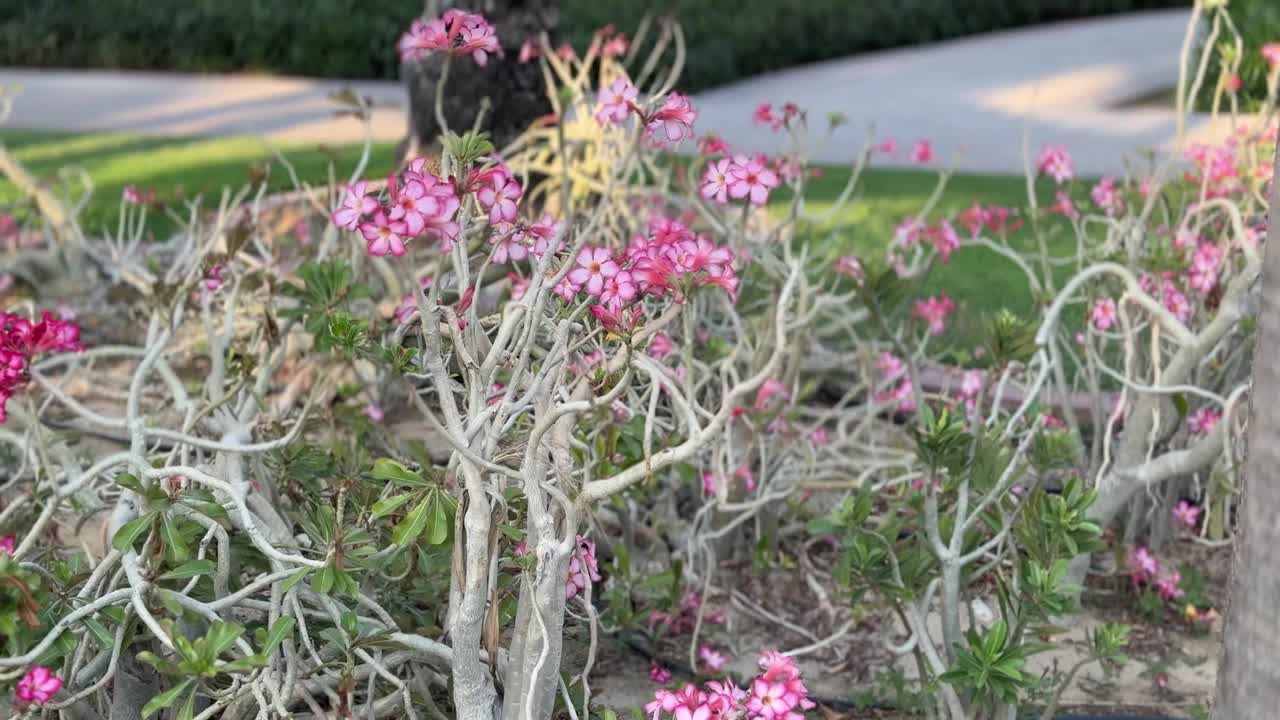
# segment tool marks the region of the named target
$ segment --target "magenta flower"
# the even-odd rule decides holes
[[[60,691],[64,682],[48,668],[41,666],[33,666],[19,681],[15,690],[15,695],[19,703],[40,705],[48,702]]]
[[[727,204],[731,170],[734,166],[731,160],[727,158],[722,158],[715,162],[708,164],[703,176],[701,188],[701,193],[703,197],[722,205]]]
[[[933,150],[930,141],[922,139],[914,143],[910,152],[910,157],[911,161],[917,164],[929,164],[933,159]]]
[[[404,224],[408,236],[416,236],[422,233],[426,226],[426,218],[439,212],[439,204],[436,199],[428,194],[425,186],[417,180],[409,180],[397,191],[393,190],[390,209],[387,215],[390,220],[400,221]]]
[[[670,671],[665,668],[656,661],[652,662],[649,672],[649,677],[650,681],[659,684],[664,684],[668,682],[672,679],[672,675]]]
[[[1214,243],[1204,243],[1199,245],[1193,257],[1191,266],[1188,272],[1188,286],[1205,295],[1213,290],[1217,283],[1219,269],[1223,258],[1223,251]]]
[[[418,62],[424,59],[432,52],[447,50],[452,46],[443,19],[436,18],[428,22],[417,18],[412,22],[409,30],[401,36],[398,42],[398,49],[401,62]]]
[[[625,76],[619,76],[609,87],[601,90],[599,100],[600,104],[595,114],[596,121],[603,125],[624,123],[634,106],[638,91]]]
[[[1157,575],[1159,569],[1157,560],[1145,547],[1137,546],[1129,553],[1129,565],[1137,582],[1143,582]]]
[[[404,240],[407,228],[405,223],[400,221],[390,221],[380,208],[374,215],[372,222],[365,222],[360,225],[360,231],[368,243],[367,252],[373,256],[384,256],[390,254],[398,257],[404,255],[406,251]]]
[[[7,555],[12,556],[14,552],[16,540],[16,536],[11,534],[0,539],[0,553]]]
[[[827,445],[830,441],[830,432],[824,427],[819,427],[810,432],[810,441],[813,446],[820,447]]]
[[[859,282],[863,281],[864,275],[864,269],[859,259],[855,256],[842,256],[835,261],[834,266],[834,270],[839,273],[843,274]]]
[[[462,23],[460,34],[460,42],[455,52],[470,54],[473,60],[482,67],[486,65],[489,52],[501,56],[501,50],[493,27],[479,15],[466,15]]]
[[[890,155],[895,154],[898,150],[898,145],[897,141],[893,136],[888,137],[876,146],[876,151],[881,153]]]
[[[1124,203],[1113,178],[1105,176],[1090,190],[1090,195],[1095,205],[1109,216],[1114,216],[1123,210]]]
[[[384,412],[381,407],[374,404],[369,404],[364,408],[364,413],[369,420],[374,423],[381,423],[384,418]]]
[[[757,126],[772,125],[776,120],[772,112],[772,104],[767,102],[758,105],[753,114],[753,123]]]
[[[1060,185],[1071,179],[1074,175],[1072,158],[1064,145],[1045,145],[1040,155],[1038,165],[1038,172],[1052,177],[1056,183]]]
[[[1216,410],[1210,407],[1202,407],[1190,415],[1187,420],[1188,428],[1193,434],[1206,434],[1213,431],[1218,423],[1221,419],[1221,414]]]
[[[943,293],[916,302],[913,307],[913,314],[928,323],[930,335],[939,335],[944,331],[946,318],[956,309],[954,301],[947,294]]]
[[[1176,571],[1172,571],[1167,574],[1159,578],[1155,583],[1157,592],[1162,599],[1166,601],[1172,601],[1181,598],[1184,594],[1180,587],[1180,574]]]
[[[960,239],[950,222],[944,219],[936,227],[929,229],[929,239],[937,250],[943,264],[948,264],[952,253],[960,248]]]
[[[1091,321],[1095,328],[1101,331],[1106,331],[1112,328],[1116,322],[1117,318],[1117,306],[1114,300],[1108,297],[1098,299],[1094,304],[1091,313]]]
[[[1055,203],[1050,209],[1051,212],[1062,215],[1072,220],[1078,219],[1079,213],[1074,204],[1069,194],[1061,190],[1055,191]]]
[[[378,206],[377,202],[373,197],[366,195],[367,181],[361,180],[353,185],[344,187],[345,193],[342,206],[333,212],[332,219],[335,225],[346,230],[355,230],[362,217],[373,213]]]
[[[720,672],[726,663],[727,659],[724,654],[707,645],[704,645],[699,648],[698,655],[699,658],[711,672]]]
[[[740,157],[735,159],[729,168],[730,182],[728,189],[731,197],[735,199],[749,197],[751,203],[758,206],[766,204],[770,190],[779,186],[779,179],[776,173],[756,158],[749,159]]]
[[[693,136],[693,127],[697,114],[686,95],[673,92],[666,97],[663,107],[654,113],[647,124],[647,134],[652,137],[660,130],[666,140],[676,144],[685,138]]]
[[[593,248],[587,247],[581,250],[577,258],[577,266],[566,277],[577,286],[585,287],[589,295],[598,296],[602,293],[605,281],[618,273],[620,269],[616,261],[612,259],[608,250],[602,247]]]
[[[448,10],[441,17],[428,21],[414,20],[408,31],[402,35],[398,43],[399,54],[402,62],[420,62],[433,52],[445,52],[457,55],[470,55],[477,64],[483,66],[487,63],[489,53],[501,55],[501,48],[498,43],[494,29],[481,15],[455,10]]]
[[[750,466],[744,465],[737,468],[734,473],[734,477],[742,481],[747,492],[753,492],[756,487],[756,481]]]
[[[595,543],[580,534],[577,538],[577,547],[570,560],[566,589],[566,600],[571,599],[580,592],[586,591],[593,583],[601,580],[598,570],[598,564],[595,552]]]
[[[777,378],[769,378],[762,384],[757,393],[754,405],[754,410],[763,410],[767,408],[775,398],[787,399],[789,395],[788,389],[783,381]]]
[[[1195,310],[1184,293],[1172,282],[1165,281],[1162,289],[1164,304],[1169,311],[1182,322],[1188,322]]]
[[[531,39],[526,39],[522,44],[518,56],[518,63],[525,64],[538,57],[539,53],[538,48]]]
[[[477,199],[482,206],[489,210],[489,221],[491,225],[497,225],[504,222],[510,223],[515,221],[517,213],[516,201],[522,196],[522,189],[518,182],[505,172],[494,173],[491,183],[481,188],[477,194]]]
[[[674,345],[670,337],[662,333],[656,333],[652,338],[648,347],[648,354],[658,360],[662,360],[671,355],[675,350]]]
[[[1280,42],[1271,42],[1263,45],[1260,50],[1260,54],[1269,64],[1273,70],[1280,66]]]
[[[223,267],[220,263],[210,268],[205,277],[204,283],[207,290],[211,292],[217,292],[223,286],[224,282],[221,276]]]
[[[1184,500],[1180,500],[1172,509],[1172,514],[1176,522],[1186,528],[1194,531],[1198,525],[1201,512],[1201,508]]]
[[[716,490],[719,484],[719,478],[712,472],[707,471],[702,473],[702,483],[704,494],[710,496],[716,494]]]
[[[616,310],[624,304],[629,303],[636,297],[638,292],[631,273],[625,270],[619,270],[616,274],[606,279],[600,296],[601,302],[611,306]]]

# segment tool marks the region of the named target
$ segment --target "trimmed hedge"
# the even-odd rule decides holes
[[[0,65],[211,71],[256,70],[321,77],[398,78],[394,41],[422,6],[421,0],[0,0]],[[769,70],[881,48],[900,46],[1060,19],[1190,4],[1190,0],[659,0],[560,0],[562,32],[582,49],[595,28],[610,22],[625,30],[635,27],[645,12],[670,12],[680,19],[688,37],[689,53],[682,89],[694,91]]]

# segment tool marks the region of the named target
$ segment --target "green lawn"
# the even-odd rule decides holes
[[[129,184],[155,191],[162,202],[171,202],[203,195],[205,204],[216,204],[223,186],[237,188],[265,173],[271,190],[291,187],[289,175],[262,140],[245,137],[209,139],[156,138],[112,133],[73,134],[12,131],[0,131],[0,139],[43,182],[58,183],[59,172],[68,167],[84,168],[95,185],[81,221],[89,228],[115,228],[122,190]],[[937,175],[926,171],[869,168],[864,172],[853,199],[823,225],[803,225],[796,236],[820,249],[866,257],[882,256],[897,224],[905,217],[919,212],[936,186]],[[948,339],[969,346],[987,315],[1003,306],[1027,314],[1033,303],[1023,280],[1009,261],[985,249],[964,249],[933,273],[927,292],[947,291],[960,306]],[[1024,179],[1011,176],[953,175],[928,221],[951,216],[976,202],[1023,207],[1026,203]],[[297,145],[279,148],[305,182],[324,182],[331,161],[341,178],[349,174],[358,160],[360,146]],[[831,167],[810,181],[808,211],[818,213],[830,208],[849,176],[849,168]],[[367,175],[380,175],[392,168],[393,145],[375,145]],[[0,178],[0,211],[18,198],[15,187]],[[173,228],[166,218],[152,216],[151,229],[158,236]],[[1042,203],[1049,202],[1053,188],[1043,182],[1036,187]],[[786,192],[777,192],[772,208],[779,212],[789,202]],[[1027,232],[1015,233],[1015,242],[1027,243]],[[1061,218],[1048,220],[1063,227]]]
[[[76,134],[7,130],[0,131],[0,139],[37,178],[55,184],[64,168],[77,167],[86,171],[95,186],[80,221],[88,228],[115,228],[123,189],[132,184],[144,191],[155,190],[158,200],[168,203],[203,195],[206,205],[216,205],[223,187],[239,188],[265,172],[270,190],[290,188],[292,183],[285,167],[275,160],[271,147],[255,137],[197,139],[148,137],[115,133]],[[331,161],[343,179],[356,166],[362,147],[355,145],[326,147],[312,144],[276,147],[305,182],[322,182],[326,177]],[[376,175],[388,172],[393,165],[393,144],[374,145],[368,173]],[[17,189],[6,179],[0,178],[0,210],[17,199]],[[172,228],[172,223],[153,216],[152,230],[159,235]],[[73,181],[69,186],[79,193],[79,184]]]

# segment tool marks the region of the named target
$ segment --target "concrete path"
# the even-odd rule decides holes
[[[1118,108],[1118,104],[1173,86],[1188,10],[1172,10],[1045,25],[923,46],[865,54],[759,76],[696,96],[699,132],[715,131],[740,151],[774,151],[782,138],[752,123],[752,112],[760,102],[797,102],[821,128],[828,112],[843,112],[851,121],[813,155],[817,161],[843,163],[855,156],[865,140],[865,129],[874,125],[879,136],[893,135],[904,148],[919,138],[932,140],[939,161],[975,172],[1021,172],[1023,131],[1030,126],[1033,151],[1046,141],[1068,145],[1082,174],[1122,173],[1124,158],[1142,147],[1167,147],[1174,138],[1174,111],[1161,107]],[[373,132],[378,140],[397,141],[406,133],[404,88],[397,82],[342,82],[256,75],[214,76],[148,73],[0,69],[0,86],[23,85],[9,127],[81,131],[105,130],[178,136],[261,134],[277,142],[353,142],[363,138],[363,125],[348,117],[334,117],[329,94],[349,84],[381,105],[374,115]],[[1219,138],[1226,129],[1196,118],[1189,126],[1194,138]],[[905,152],[898,159],[879,158],[880,164],[906,164]]]

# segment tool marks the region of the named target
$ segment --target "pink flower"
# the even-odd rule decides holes
[[[703,472],[701,477],[704,493],[709,496],[716,494],[716,490],[719,484],[719,479],[714,473],[707,471],[708,472]]]
[[[143,203],[142,194],[136,186],[131,184],[125,187],[122,193],[122,198],[125,203],[136,205]]]
[[[376,423],[381,423],[384,418],[384,411],[378,406],[371,403],[364,408],[364,413],[371,422]]]
[[[898,145],[896,140],[894,137],[890,136],[877,145],[875,149],[880,153],[892,155],[898,151]]]
[[[910,157],[911,161],[917,164],[925,164],[930,163],[933,159],[933,150],[930,141],[921,139],[915,142],[910,151]]]
[[[768,378],[759,389],[756,396],[754,406],[755,410],[765,410],[775,398],[787,399],[789,395],[786,385],[779,378]]]
[[[727,203],[730,180],[730,174],[735,166],[729,158],[722,158],[715,162],[708,164],[702,179],[701,193],[703,197],[722,205]]]
[[[595,543],[580,534],[577,538],[577,549],[571,557],[566,585],[566,600],[571,599],[580,592],[587,590],[592,583],[600,581],[601,577],[598,572],[598,565],[595,553]]]
[[[1206,434],[1213,431],[1218,423],[1221,419],[1221,414],[1216,410],[1210,407],[1202,407],[1190,415],[1187,420],[1188,428],[1193,434]]]
[[[391,204],[387,216],[389,220],[402,222],[408,236],[417,236],[425,229],[427,217],[438,212],[438,204],[435,198],[429,195],[425,186],[417,180],[412,180],[405,183],[404,187],[397,189],[392,185]]]
[[[930,335],[939,335],[944,331],[946,318],[955,310],[955,304],[947,294],[942,294],[918,301],[913,305],[913,314],[928,323]]]
[[[772,113],[772,108],[771,103],[766,103],[759,104],[753,114],[753,124],[757,126],[771,125],[777,120]]]
[[[531,39],[526,39],[522,44],[518,56],[518,63],[525,64],[538,56],[539,52],[538,48]]]
[[[1059,145],[1045,145],[1040,155],[1038,165],[1038,172],[1050,176],[1060,185],[1073,178],[1073,164],[1072,159],[1065,146]]]
[[[602,57],[611,58],[618,57],[626,53],[630,46],[629,42],[624,33],[619,33],[605,41],[601,50]]]
[[[580,252],[577,258],[577,266],[566,277],[576,285],[585,287],[588,294],[595,296],[601,295],[606,279],[615,276],[620,270],[617,262],[613,260],[607,248],[599,247],[595,248],[585,247]]]
[[[617,301],[590,306],[589,310],[605,329],[611,332],[621,334],[628,334],[632,332],[640,325],[643,318],[643,305],[639,304],[633,305],[629,314],[621,303]]]
[[[1191,267],[1188,272],[1188,285],[1202,294],[1206,294],[1213,290],[1217,283],[1218,274],[1224,252],[1214,243],[1204,243],[1199,245],[1193,257]]]
[[[1172,514],[1176,522],[1186,528],[1194,531],[1198,525],[1201,512],[1201,508],[1184,500],[1180,500],[1172,509]]]
[[[1271,42],[1263,45],[1260,50],[1260,53],[1273,69],[1280,67],[1280,42]]]
[[[843,256],[836,260],[834,266],[834,270],[851,278],[860,283],[864,277],[864,269],[859,259],[854,256]]]
[[[1162,289],[1165,307],[1182,322],[1187,322],[1192,316],[1194,309],[1184,293],[1172,282],[1166,281]]]
[[[556,54],[560,59],[566,62],[572,61],[577,57],[575,49],[567,42],[563,42],[557,47]]]
[[[335,225],[346,230],[355,230],[362,217],[373,213],[378,206],[374,198],[366,194],[367,181],[361,180],[353,185],[344,186],[345,192],[342,206],[333,212],[332,219]]]
[[[1055,203],[1050,209],[1051,212],[1063,215],[1069,219],[1074,220],[1079,218],[1079,212],[1076,208],[1069,194],[1061,190],[1055,191]]]
[[[950,223],[944,219],[935,227],[930,229],[929,233],[930,241],[938,251],[943,264],[948,264],[952,253],[961,247],[959,237]]]
[[[731,197],[738,199],[749,196],[751,203],[758,206],[766,204],[770,190],[778,186],[779,180],[775,172],[755,158],[749,159],[738,156],[729,169],[731,180],[728,190]]]
[[[709,646],[704,645],[699,648],[698,656],[711,672],[720,672],[727,661],[726,657],[720,652]]]
[[[217,292],[224,284],[221,274],[223,267],[220,263],[210,268],[205,277],[204,283],[207,290],[211,292]]]
[[[746,488],[747,492],[753,492],[756,487],[756,482],[752,471],[749,466],[743,465],[736,469],[734,473],[735,478],[741,480]]]
[[[59,692],[63,685],[63,681],[48,668],[41,666],[34,666],[19,681],[16,687],[15,696],[20,703],[44,704],[50,700]]]
[[[0,553],[12,556],[14,552],[16,540],[16,536],[11,534],[0,539]]]
[[[511,282],[511,296],[513,300],[521,300],[526,293],[529,285],[529,280],[514,273],[508,273],[506,277]]]
[[[398,42],[398,49],[400,57],[402,63],[421,61],[433,51],[446,51],[451,48],[451,41],[446,30],[445,21],[437,17],[428,22],[420,19],[415,19],[407,32],[402,35]]]
[[[821,447],[827,445],[830,441],[830,432],[824,427],[819,427],[810,432],[810,442],[816,447]]]
[[[1117,319],[1117,307],[1115,301],[1111,298],[1105,297],[1099,299],[1095,302],[1091,312],[1091,320],[1095,328],[1101,331],[1107,331],[1113,327]]]
[[[634,101],[639,92],[625,76],[619,76],[611,85],[600,92],[600,105],[596,111],[595,118],[601,124],[623,124],[634,106]]]
[[[713,134],[708,134],[698,140],[699,152],[704,155],[724,155],[729,153],[729,146],[719,137]]]
[[[647,124],[647,135],[652,137],[661,130],[666,140],[675,143],[693,135],[693,127],[697,114],[690,102],[688,97],[680,93],[672,92],[666,97],[663,107],[653,114]]]
[[[481,205],[489,210],[489,221],[491,225],[514,222],[517,214],[516,202],[522,195],[522,189],[518,182],[507,173],[501,172],[493,176],[492,183],[481,188],[477,194],[477,200]]]
[[[1158,572],[1158,562],[1145,547],[1137,546],[1129,553],[1129,565],[1137,582],[1143,582],[1155,576]]]
[[[1162,599],[1166,601],[1171,601],[1181,598],[1184,594],[1180,587],[1180,574],[1176,571],[1172,571],[1167,574],[1159,578],[1155,583],[1157,592]]]
[[[650,681],[659,684],[664,684],[668,682],[672,679],[672,675],[670,671],[665,668],[656,661],[652,662],[649,672],[649,677]]]
[[[1095,205],[1109,216],[1114,216],[1123,210],[1124,203],[1113,178],[1104,175],[1090,191],[1090,195]]]
[[[404,241],[407,230],[405,223],[400,221],[390,221],[380,208],[375,214],[372,221],[360,224],[360,230],[368,244],[367,253],[373,256],[384,256],[390,254],[398,257],[404,255],[406,251]]]
[[[662,333],[656,333],[653,337],[648,347],[648,354],[658,360],[662,360],[671,355],[674,351],[674,345],[670,337]]]

